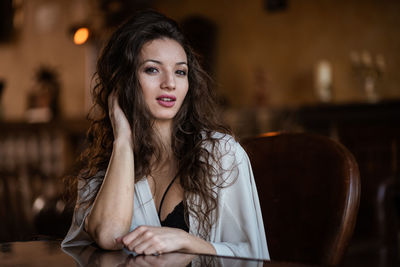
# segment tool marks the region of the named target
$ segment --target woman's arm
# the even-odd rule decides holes
[[[199,237],[190,234],[181,229],[166,227],[144,226],[139,226],[133,231],[129,233],[125,236],[116,240],[124,245],[128,249],[136,253],[149,255],[154,254],[159,254],[177,251],[186,253],[205,254],[217,254],[212,244]]]
[[[123,112],[118,104],[118,98],[113,92],[108,99],[109,105],[109,114],[113,129],[114,136],[114,140],[112,153],[106,173],[102,184],[94,202],[92,209],[85,221],[85,229],[98,245],[104,249],[119,249],[123,246],[115,241],[116,238],[125,235],[129,230],[133,213],[134,183],[134,157],[131,130],[128,122]]]

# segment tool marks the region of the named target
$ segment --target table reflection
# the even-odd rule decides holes
[[[294,263],[266,261],[251,259],[236,258],[178,253],[168,253],[156,256],[135,255],[127,250],[113,251],[106,251],[94,246],[74,247],[61,249],[60,240],[43,240],[40,241],[0,243],[0,266],[4,267],[11,266],[55,266],[59,267],[70,266],[107,266],[114,267],[131,266],[142,267],[147,266],[156,267],[160,266],[164,267],[171,266],[177,267],[184,266],[208,266],[257,267],[261,266],[274,267],[304,267],[309,265]]]
[[[74,258],[79,266],[114,266],[119,267],[124,266],[147,267],[154,267],[158,266],[169,267],[202,266],[247,266],[252,267],[263,266],[263,261],[248,259],[229,258],[204,255],[199,255],[180,253],[168,253],[160,255],[135,255],[127,250],[113,251],[105,251],[95,247],[96,246],[86,246],[84,247],[79,247],[63,248],[64,252]]]

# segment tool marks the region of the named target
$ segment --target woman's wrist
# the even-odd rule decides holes
[[[180,244],[181,249],[179,249],[183,252],[191,253],[191,243],[192,235],[183,230],[181,230],[182,237],[180,238],[181,242],[181,246]]]
[[[182,252],[190,253],[203,254],[216,254],[216,251],[213,245],[205,240],[199,237],[195,236],[183,231],[186,236],[183,236],[182,241],[182,246],[181,244],[182,250],[181,248]]]
[[[125,136],[123,136],[115,138],[113,143],[114,147],[120,148],[125,147],[133,148],[133,146],[132,137],[129,135]]]

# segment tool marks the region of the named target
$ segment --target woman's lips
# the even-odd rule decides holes
[[[166,107],[173,107],[176,101],[176,97],[171,95],[162,95],[158,97],[157,96],[157,101],[161,106]]]

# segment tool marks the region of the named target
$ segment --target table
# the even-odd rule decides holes
[[[187,254],[181,253],[168,253],[157,256],[146,256],[142,255],[134,257],[131,253],[123,250],[117,251],[105,251],[93,246],[78,247],[62,249],[60,245],[60,241],[31,241],[27,242],[22,242],[0,243],[0,266],[6,267],[11,266],[54,266],[58,267],[71,266],[132,266],[143,267],[172,266],[176,267],[183,266],[219,266],[256,267],[260,266],[275,267],[303,267],[307,265],[293,263],[275,262],[250,259],[204,255]]]

